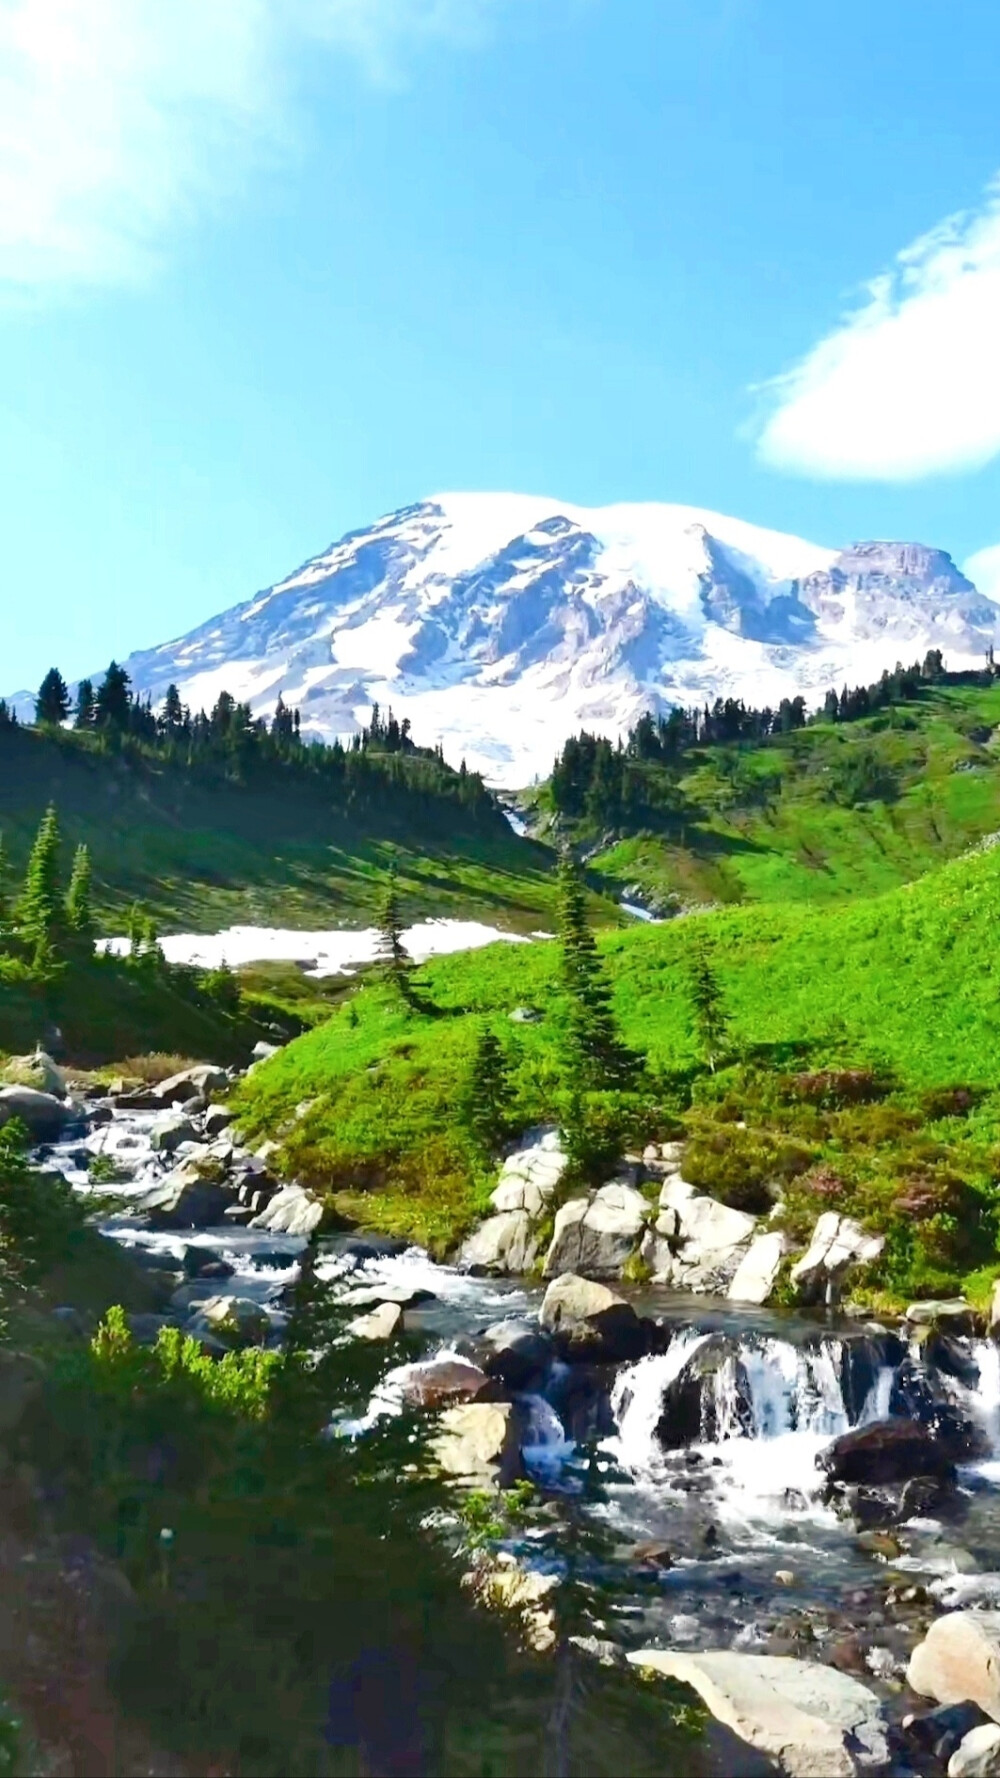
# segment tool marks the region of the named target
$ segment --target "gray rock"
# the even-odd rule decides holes
[[[388,1341],[395,1335],[403,1331],[403,1309],[398,1303],[385,1301],[380,1304],[368,1314],[354,1318],[348,1325],[347,1331],[354,1337],[371,1342]]]
[[[942,1328],[957,1334],[970,1334],[974,1331],[977,1318],[972,1308],[963,1298],[940,1300],[927,1300],[911,1303],[906,1310],[906,1322],[911,1326],[921,1328]]]
[[[308,1236],[319,1226],[323,1217],[323,1205],[308,1191],[298,1184],[289,1184],[277,1191],[262,1211],[252,1217],[249,1226],[292,1235]]]
[[[628,1258],[638,1249],[651,1208],[640,1193],[627,1184],[613,1182],[600,1188],[591,1199],[572,1199],[557,1210],[553,1236],[543,1267],[544,1276],[551,1277],[570,1271],[581,1275],[597,1277],[618,1277]]]
[[[775,1230],[758,1236],[752,1241],[739,1263],[727,1291],[730,1300],[758,1305],[766,1302],[775,1284],[787,1246],[786,1236],[780,1231]]]
[[[265,1061],[277,1054],[282,1046],[278,1044],[268,1042],[260,1039],[254,1046],[251,1055],[254,1064]]]
[[[565,1273],[548,1285],[539,1313],[539,1325],[554,1337],[561,1351],[571,1358],[600,1358],[623,1361],[641,1356],[645,1350],[646,1336],[643,1326],[631,1305],[601,1284],[571,1273]]]
[[[151,1312],[139,1312],[128,1315],[128,1326],[133,1338],[138,1345],[155,1345],[162,1327],[171,1325],[169,1317]]]
[[[452,1359],[437,1359],[414,1365],[406,1375],[402,1390],[404,1405],[417,1408],[436,1408],[461,1400],[471,1400],[487,1387],[489,1380],[481,1368],[465,1361]]]
[[[66,1098],[66,1079],[64,1073],[47,1053],[39,1048],[33,1054],[11,1058],[3,1065],[0,1076],[7,1084],[25,1087],[62,1099]]]
[[[822,1214],[817,1220],[808,1250],[791,1270],[791,1282],[797,1287],[802,1302],[832,1304],[837,1300],[846,1272],[856,1265],[869,1263],[880,1255],[885,1245],[884,1237],[868,1235],[854,1219],[830,1211]]]
[[[955,1611],[938,1619],[931,1624],[926,1636],[913,1652],[907,1672],[907,1681],[912,1690],[943,1704],[958,1703],[968,1699],[977,1704],[994,1721],[1000,1722],[1000,1612],[981,1610]]]
[[[489,1351],[483,1359],[483,1368],[489,1376],[497,1378],[511,1389],[522,1389],[547,1368],[552,1356],[552,1348],[549,1339],[530,1323],[510,1321],[494,1324],[485,1330],[481,1340]]]
[[[853,1774],[879,1771],[889,1763],[886,1728],[878,1698],[854,1677],[826,1666],[789,1657],[725,1652],[685,1653],[647,1648],[629,1654],[629,1660],[641,1668],[652,1669],[694,1687],[713,1715],[755,1749],[773,1759],[786,1778],[853,1778]]]
[[[513,1209],[490,1217],[462,1244],[457,1262],[461,1270],[473,1272],[522,1274],[534,1264],[538,1254],[539,1240],[532,1218],[525,1209]]]
[[[150,1089],[149,1097],[157,1104],[182,1104],[194,1097],[206,1097],[210,1093],[224,1091],[229,1085],[229,1078],[224,1070],[210,1064],[197,1064],[170,1077]]]
[[[150,1227],[156,1229],[203,1228],[221,1222],[226,1211],[232,1202],[232,1191],[217,1180],[204,1177],[190,1161],[183,1161],[138,1201],[137,1208],[145,1214]]]
[[[197,1134],[195,1127],[190,1118],[179,1112],[171,1112],[163,1115],[152,1127],[149,1134],[150,1145],[154,1151],[171,1154],[183,1143],[196,1140]]]
[[[516,1420],[512,1404],[508,1402],[468,1402],[447,1409],[441,1414],[439,1431],[430,1442],[430,1449],[439,1467],[444,1473],[468,1484],[508,1486],[522,1474]]]
[[[214,1295],[201,1302],[192,1320],[190,1331],[196,1334],[207,1333],[234,1347],[260,1343],[267,1335],[270,1325],[266,1312],[252,1299],[229,1295]]]
[[[529,1133],[521,1147],[507,1156],[501,1168],[497,1185],[491,1195],[491,1204],[496,1211],[525,1210],[536,1218],[550,1200],[566,1168],[567,1160],[558,1131],[550,1128],[542,1128]]]
[[[518,1006],[511,1010],[508,1016],[511,1022],[522,1024],[535,1024],[542,1022],[542,1015],[537,1009],[525,1006]]]
[[[77,1113],[77,1108],[68,1104],[54,1095],[26,1086],[9,1085],[0,1087],[0,1127],[16,1119],[24,1124],[33,1138],[42,1141],[58,1138],[65,1126]]]
[[[222,1104],[209,1106],[204,1115],[203,1128],[206,1135],[211,1138],[221,1135],[231,1124],[234,1118],[234,1113]]]

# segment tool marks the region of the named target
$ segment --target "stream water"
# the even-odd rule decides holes
[[[664,1350],[626,1366],[552,1363],[532,1394],[521,1396],[523,1462],[551,1506],[550,1516],[511,1533],[510,1545],[523,1563],[582,1583],[589,1631],[629,1649],[651,1642],[669,1646],[791,1652],[822,1658],[825,1646],[856,1626],[878,1620],[891,1577],[928,1589],[940,1599],[977,1591],[976,1577],[1000,1569],[1000,1353],[991,1341],[952,1341],[952,1358],[932,1379],[935,1391],[978,1427],[984,1456],[960,1470],[958,1491],[942,1514],[910,1520],[879,1547],[825,1503],[816,1454],[837,1434],[896,1410],[904,1373],[914,1362],[898,1335],[873,1327],[730,1305],[646,1286],[631,1292],[637,1309],[662,1323]],[[414,1371],[443,1355],[481,1357],[483,1331],[497,1321],[534,1319],[542,1292],[533,1284],[466,1276],[414,1249],[388,1257],[359,1259],[342,1236],[322,1241],[314,1272],[348,1319],[383,1298],[416,1299],[406,1309],[406,1363],[390,1348],[374,1394],[330,1403],[331,1435],[360,1440],[381,1415],[403,1413],[404,1386]],[[171,1165],[150,1148],[151,1113],[129,1111],[40,1152],[41,1165],[58,1170],[99,1209],[101,1190],[113,1189],[118,1207],[100,1221],[105,1232],[152,1263],[179,1265],[186,1247],[202,1247],[234,1268],[222,1289],[253,1298],[267,1310],[276,1342],[284,1326],[281,1296],[298,1274],[303,1239],[233,1226],[155,1234],[127,1207]],[[707,1346],[719,1359],[703,1378],[695,1423],[675,1449],[667,1448],[658,1430],[666,1393]],[[125,1178],[111,1188],[92,1186],[88,1170],[96,1153],[111,1157]],[[907,1649],[892,1650],[872,1667],[873,1683],[904,1669]]]

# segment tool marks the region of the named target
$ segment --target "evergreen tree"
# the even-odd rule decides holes
[[[508,1061],[496,1034],[485,1024],[479,1034],[470,1070],[464,1105],[465,1121],[478,1146],[487,1154],[492,1154],[499,1148],[507,1133],[512,1101]]]
[[[50,804],[40,825],[30,853],[22,895],[16,911],[16,923],[27,942],[36,951],[54,951],[61,923],[62,911],[59,880],[60,834],[55,806]]]
[[[412,990],[409,978],[413,965],[404,943],[396,879],[396,870],[394,864],[390,869],[378,916],[379,943],[378,958],[386,967],[387,973],[406,999],[412,999]]]
[[[70,712],[70,699],[65,681],[57,668],[52,667],[46,674],[39,688],[35,705],[35,718],[37,723],[60,724],[65,721]]]
[[[96,726],[103,728],[111,727],[123,731],[128,728],[131,707],[130,680],[125,670],[112,660],[106,674],[97,691],[94,708]]]
[[[559,940],[560,980],[570,1002],[567,1036],[569,1084],[576,1091],[630,1085],[638,1069],[638,1058],[621,1043],[614,1018],[611,991],[587,918],[583,880],[567,852],[560,861],[557,886],[557,931]]]
[[[79,681],[75,713],[75,729],[84,730],[93,728],[95,719],[95,705],[93,683],[88,677]]]
[[[10,900],[10,865],[2,833],[0,833],[0,932],[5,929],[9,923],[11,913]]]
[[[69,886],[66,897],[66,916],[69,927],[74,937],[89,949],[93,934],[91,903],[92,874],[89,851],[84,843],[75,849]]]
[[[728,1025],[721,988],[703,941],[693,947],[688,964],[688,986],[695,1027],[710,1070],[714,1072],[717,1060],[724,1046]]]

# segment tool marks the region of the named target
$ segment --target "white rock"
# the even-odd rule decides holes
[[[1000,1723],[1000,1611],[972,1610],[955,1611],[932,1622],[925,1638],[912,1652],[907,1672],[907,1681],[912,1690],[945,1705],[972,1700],[989,1716]]]
[[[441,1412],[438,1432],[430,1442],[430,1449],[437,1464],[444,1473],[464,1481],[489,1485],[514,1479],[517,1455],[516,1427],[513,1418],[513,1404],[509,1402],[482,1403],[466,1402]]]
[[[538,1254],[539,1242],[532,1217],[526,1210],[518,1208],[502,1212],[488,1219],[462,1244],[458,1257],[459,1268],[466,1271],[522,1274],[534,1264]]]
[[[687,1653],[646,1648],[629,1654],[629,1660],[640,1667],[651,1668],[694,1687],[715,1718],[732,1729],[745,1742],[773,1759],[787,1778],[853,1778],[854,1773],[875,1772],[888,1763],[889,1749],[879,1699],[857,1680],[830,1667],[789,1657],[725,1652]]]
[[[501,1180],[490,1196],[490,1203],[497,1212],[525,1211],[531,1218],[538,1218],[552,1194],[550,1188],[544,1190],[540,1185],[531,1180],[517,1177],[509,1177]]]
[[[979,1726],[968,1732],[950,1758],[947,1769],[948,1778],[996,1778],[1000,1771],[1000,1726],[994,1723],[987,1723]]]
[[[248,1227],[295,1235],[309,1236],[322,1220],[323,1206],[304,1187],[290,1183],[276,1192],[262,1211],[250,1220]]]
[[[804,1300],[812,1302],[824,1301],[830,1303],[835,1300],[844,1275],[851,1266],[870,1262],[879,1256],[885,1244],[884,1237],[868,1235],[855,1220],[830,1211],[820,1215],[815,1226],[808,1251],[792,1268],[791,1278]]]
[[[356,1338],[373,1342],[390,1340],[397,1332],[402,1332],[403,1310],[399,1303],[384,1301],[368,1314],[356,1317],[348,1325],[347,1331]]]
[[[566,1272],[597,1276],[618,1276],[629,1257],[637,1248],[650,1212],[650,1206],[640,1193],[628,1185],[616,1182],[603,1187],[591,1199],[581,1198],[571,1200],[557,1211],[553,1236],[544,1265],[544,1275],[550,1277]]]
[[[755,1238],[741,1259],[727,1291],[728,1299],[751,1304],[762,1304],[767,1301],[776,1280],[787,1246],[786,1238],[781,1231],[771,1231]]]

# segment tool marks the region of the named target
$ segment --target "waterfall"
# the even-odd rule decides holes
[[[886,1364],[879,1367],[875,1380],[864,1402],[859,1417],[858,1424],[869,1424],[889,1417],[892,1388],[896,1372],[894,1366]]]
[[[710,1335],[688,1328],[676,1335],[665,1353],[649,1356],[619,1371],[612,1390],[610,1404],[617,1431],[617,1436],[603,1442],[605,1446],[630,1473],[641,1474],[658,1468],[663,1457],[654,1433],[662,1412],[664,1392]]]

